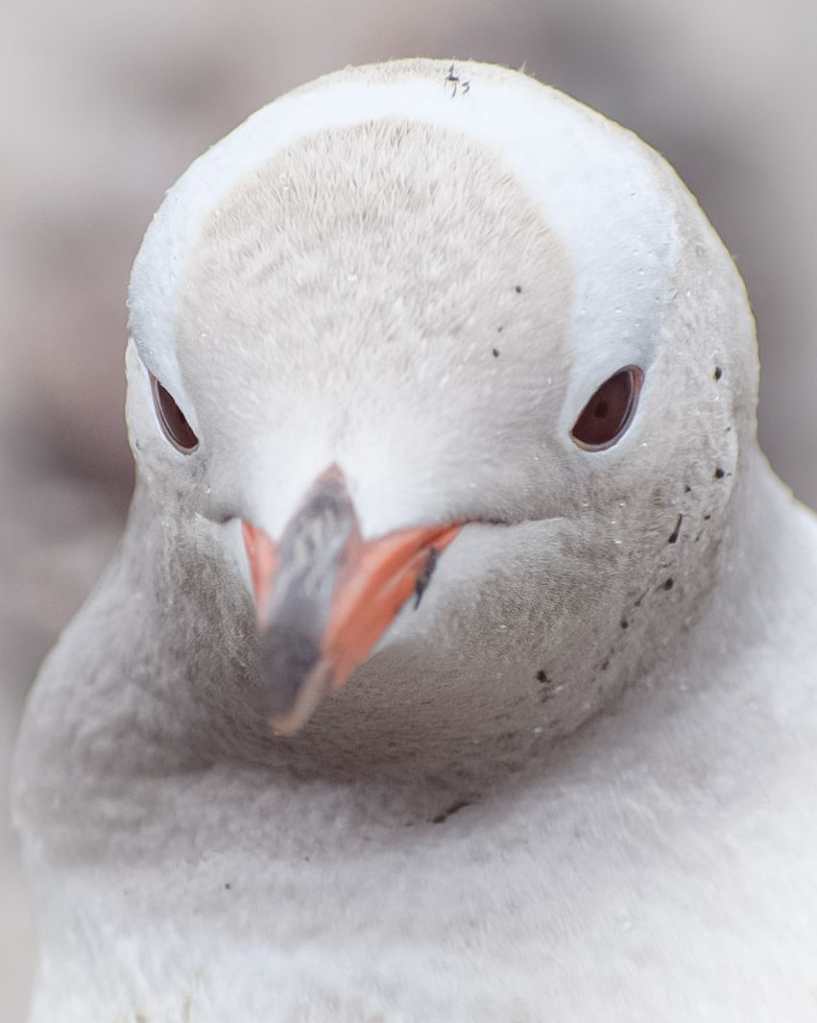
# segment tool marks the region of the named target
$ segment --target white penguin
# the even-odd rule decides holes
[[[817,686],[817,523],[773,476],[754,440],[758,366],[753,321],[740,275],[698,206],[666,162],[629,132],[526,75],[483,64],[415,60],[341,71],[274,101],[196,161],[164,199],[137,256],[131,284],[127,416],[138,479],[126,533],[112,564],[47,661],[32,692],[16,756],[15,813],[36,901],[41,947],[32,1023],[351,1021],[807,1021],[817,1016]]]

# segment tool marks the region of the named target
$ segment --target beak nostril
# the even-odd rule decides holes
[[[432,546],[428,551],[425,564],[422,571],[418,577],[415,586],[415,599],[414,608],[416,611],[419,607],[423,596],[429,584],[434,571],[436,567],[440,552],[436,547]]]

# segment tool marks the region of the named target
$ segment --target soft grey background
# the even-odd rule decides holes
[[[166,188],[196,154],[256,108],[291,86],[348,63],[411,55],[473,57],[521,66],[633,128],[674,163],[723,235],[747,280],[757,316],[763,366],[760,421],[762,441],[778,471],[804,500],[817,506],[815,423],[817,270],[815,182],[817,178],[817,7],[812,0],[598,0],[451,0],[304,2],[151,3],[146,0],[52,0],[48,5],[7,0],[0,12],[1,122],[0,147],[0,825],[0,1020],[15,1023],[23,1018],[33,956],[30,923],[7,816],[6,784],[13,739],[26,690],[44,653],[89,588],[116,541],[131,484],[123,425],[124,298],[129,266],[147,222]]]

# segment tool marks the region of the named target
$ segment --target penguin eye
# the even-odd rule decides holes
[[[165,435],[177,450],[187,455],[197,448],[199,441],[183,413],[171,395],[151,372],[150,377],[151,387],[156,414]]]
[[[626,367],[613,375],[600,386],[582,410],[572,430],[572,437],[579,446],[589,451],[599,451],[610,447],[623,435],[632,420],[643,381],[643,371],[637,367]]]

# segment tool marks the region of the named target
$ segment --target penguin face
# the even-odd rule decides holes
[[[376,621],[323,687],[338,688],[354,670],[361,683],[346,688],[337,705],[356,699],[382,721],[391,713],[385,680],[416,696],[414,727],[454,720],[460,730],[537,713],[572,728],[632,674],[646,638],[675,633],[713,577],[704,530],[716,541],[728,504],[742,437],[752,428],[752,371],[741,359],[752,344],[751,321],[739,280],[710,227],[669,170],[636,139],[562,97],[510,74],[505,81],[486,78],[484,112],[505,111],[489,130],[474,112],[456,123],[427,95],[432,80],[374,87],[366,101],[388,93],[392,114],[308,131],[224,180],[224,154],[194,165],[151,229],[136,265],[132,295],[132,437],[146,477],[181,500],[187,513],[214,522],[243,521],[256,603],[264,601],[263,629],[286,622],[289,636],[305,594],[272,578],[315,579],[322,596],[310,601],[309,664],[325,661],[327,636],[338,645],[338,593],[369,558],[380,581],[386,541],[400,543],[400,600],[378,596]],[[319,533],[327,544],[326,573],[278,557]],[[282,121],[299,109],[329,121],[342,98],[330,86],[323,100],[294,98]],[[220,185],[191,229],[188,208],[216,171]],[[429,104],[437,123],[392,115],[415,101]],[[541,711],[540,674],[560,679],[547,696],[559,714]],[[420,588],[424,605],[411,614],[407,597]],[[518,127],[535,112],[538,138]],[[274,665],[303,662],[268,649]],[[261,137],[247,125],[243,152]]]

